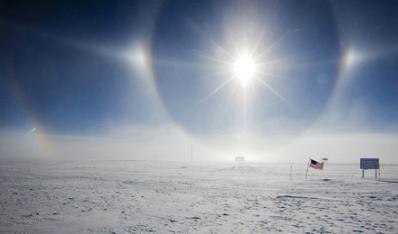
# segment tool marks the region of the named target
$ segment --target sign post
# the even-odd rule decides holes
[[[376,170],[375,171],[375,179],[377,179],[377,173],[379,169],[379,175],[380,173],[380,169],[379,158],[361,158],[360,161],[360,169],[362,169],[362,178],[364,178],[365,174],[365,170],[372,169]]]

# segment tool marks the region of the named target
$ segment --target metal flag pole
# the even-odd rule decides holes
[[[305,179],[307,179],[308,170],[310,162],[310,158],[307,164],[306,174]]]

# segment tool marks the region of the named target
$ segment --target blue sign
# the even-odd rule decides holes
[[[366,170],[367,169],[379,169],[379,158],[361,158],[360,161],[360,169]]]

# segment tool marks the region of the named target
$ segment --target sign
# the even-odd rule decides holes
[[[360,169],[364,170],[371,169],[379,169],[380,167],[379,162],[379,158],[361,158],[360,161]]]

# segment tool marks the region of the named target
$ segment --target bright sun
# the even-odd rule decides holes
[[[232,68],[232,72],[233,74],[237,79],[240,83],[243,88],[247,87],[256,75],[257,73],[257,67],[256,62],[254,58],[251,54],[247,53],[242,53],[233,61]]]

